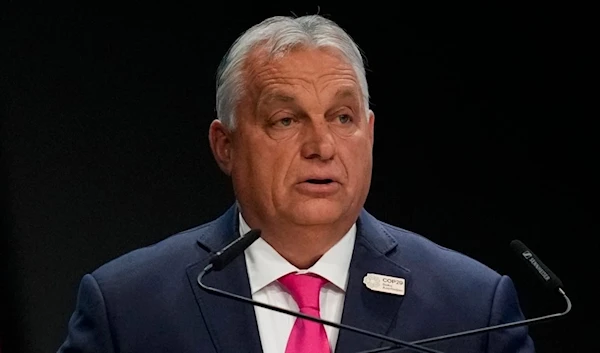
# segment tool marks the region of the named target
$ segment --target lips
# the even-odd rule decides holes
[[[328,176],[312,176],[307,178],[303,178],[296,186],[298,191],[306,195],[313,197],[326,197],[334,194],[340,190],[340,184],[335,178]]]
[[[319,185],[324,185],[334,183],[336,182],[339,183],[339,177],[338,179],[334,173],[322,172],[309,173],[303,174],[298,180],[299,183],[305,183]]]

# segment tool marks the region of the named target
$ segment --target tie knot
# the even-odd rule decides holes
[[[319,305],[320,291],[322,287],[327,281],[327,280],[315,274],[309,274],[311,273],[304,274],[290,273],[280,278],[279,282],[286,287],[298,305],[301,311],[304,308],[311,308],[319,311]]]

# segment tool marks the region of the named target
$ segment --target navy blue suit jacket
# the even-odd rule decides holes
[[[206,264],[208,256],[239,236],[236,206],[214,221],[170,237],[152,246],[133,251],[104,265],[81,280],[76,308],[69,323],[68,336],[58,352],[147,353],[153,352],[202,353],[262,352],[253,306],[203,292],[198,286],[197,277]],[[342,322],[408,341],[418,340],[434,336],[522,319],[516,292],[510,279],[459,253],[439,246],[418,235],[381,222],[363,210],[357,224],[357,236],[350,267],[349,280]],[[515,353],[534,352],[533,343],[526,328],[521,327],[498,332],[451,340],[429,345],[445,352],[468,353]],[[251,297],[244,257],[240,256],[222,271],[211,273],[204,278],[209,285],[245,296]],[[368,272],[406,279],[405,296],[392,295],[371,291],[361,282]],[[340,331],[336,352],[356,352],[383,346],[387,343],[351,332]]]

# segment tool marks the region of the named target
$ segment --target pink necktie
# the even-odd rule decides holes
[[[323,278],[313,274],[299,274],[291,273],[279,279],[280,283],[286,287],[298,305],[300,312],[312,316],[320,318],[320,293],[321,287],[328,281]],[[299,318],[297,318],[290,335],[287,345],[285,353],[330,353],[330,348],[327,336],[323,325],[319,323]]]

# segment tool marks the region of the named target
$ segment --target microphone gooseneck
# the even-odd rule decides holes
[[[437,353],[444,353],[437,350],[425,347],[422,347],[415,343],[410,343],[373,332],[365,330],[355,327],[332,322],[298,312],[288,310],[260,302],[232,293],[227,292],[207,285],[202,282],[203,277],[207,274],[211,272],[213,268],[213,264],[208,264],[201,272],[198,277],[197,281],[201,288],[214,294],[232,299],[252,305],[261,307],[300,318],[305,319],[340,329],[347,330],[360,334],[379,339],[401,346],[413,349],[420,352]]]
[[[525,261],[536,277],[540,279],[546,287],[552,290],[556,290],[561,294],[567,305],[565,311],[534,318],[528,319],[470,330],[430,338],[411,342],[419,345],[430,343],[492,331],[516,327],[556,319],[565,315],[571,311],[572,305],[571,301],[568,297],[563,289],[562,281],[546,266],[541,261],[532,251],[519,240],[513,240],[510,244],[511,248],[516,252],[519,257]],[[360,353],[372,353],[395,352],[405,350],[405,347],[390,346],[359,352]]]
[[[506,329],[540,322],[558,318],[565,315],[571,311],[572,305],[570,300],[562,289],[558,290],[563,296],[567,304],[566,310],[560,313],[556,313],[535,318],[486,327],[444,335],[410,342],[412,343],[421,345],[461,337],[493,331],[502,329]],[[385,347],[359,352],[360,353],[371,353],[394,352],[400,351],[405,349],[405,347],[399,347]]]

